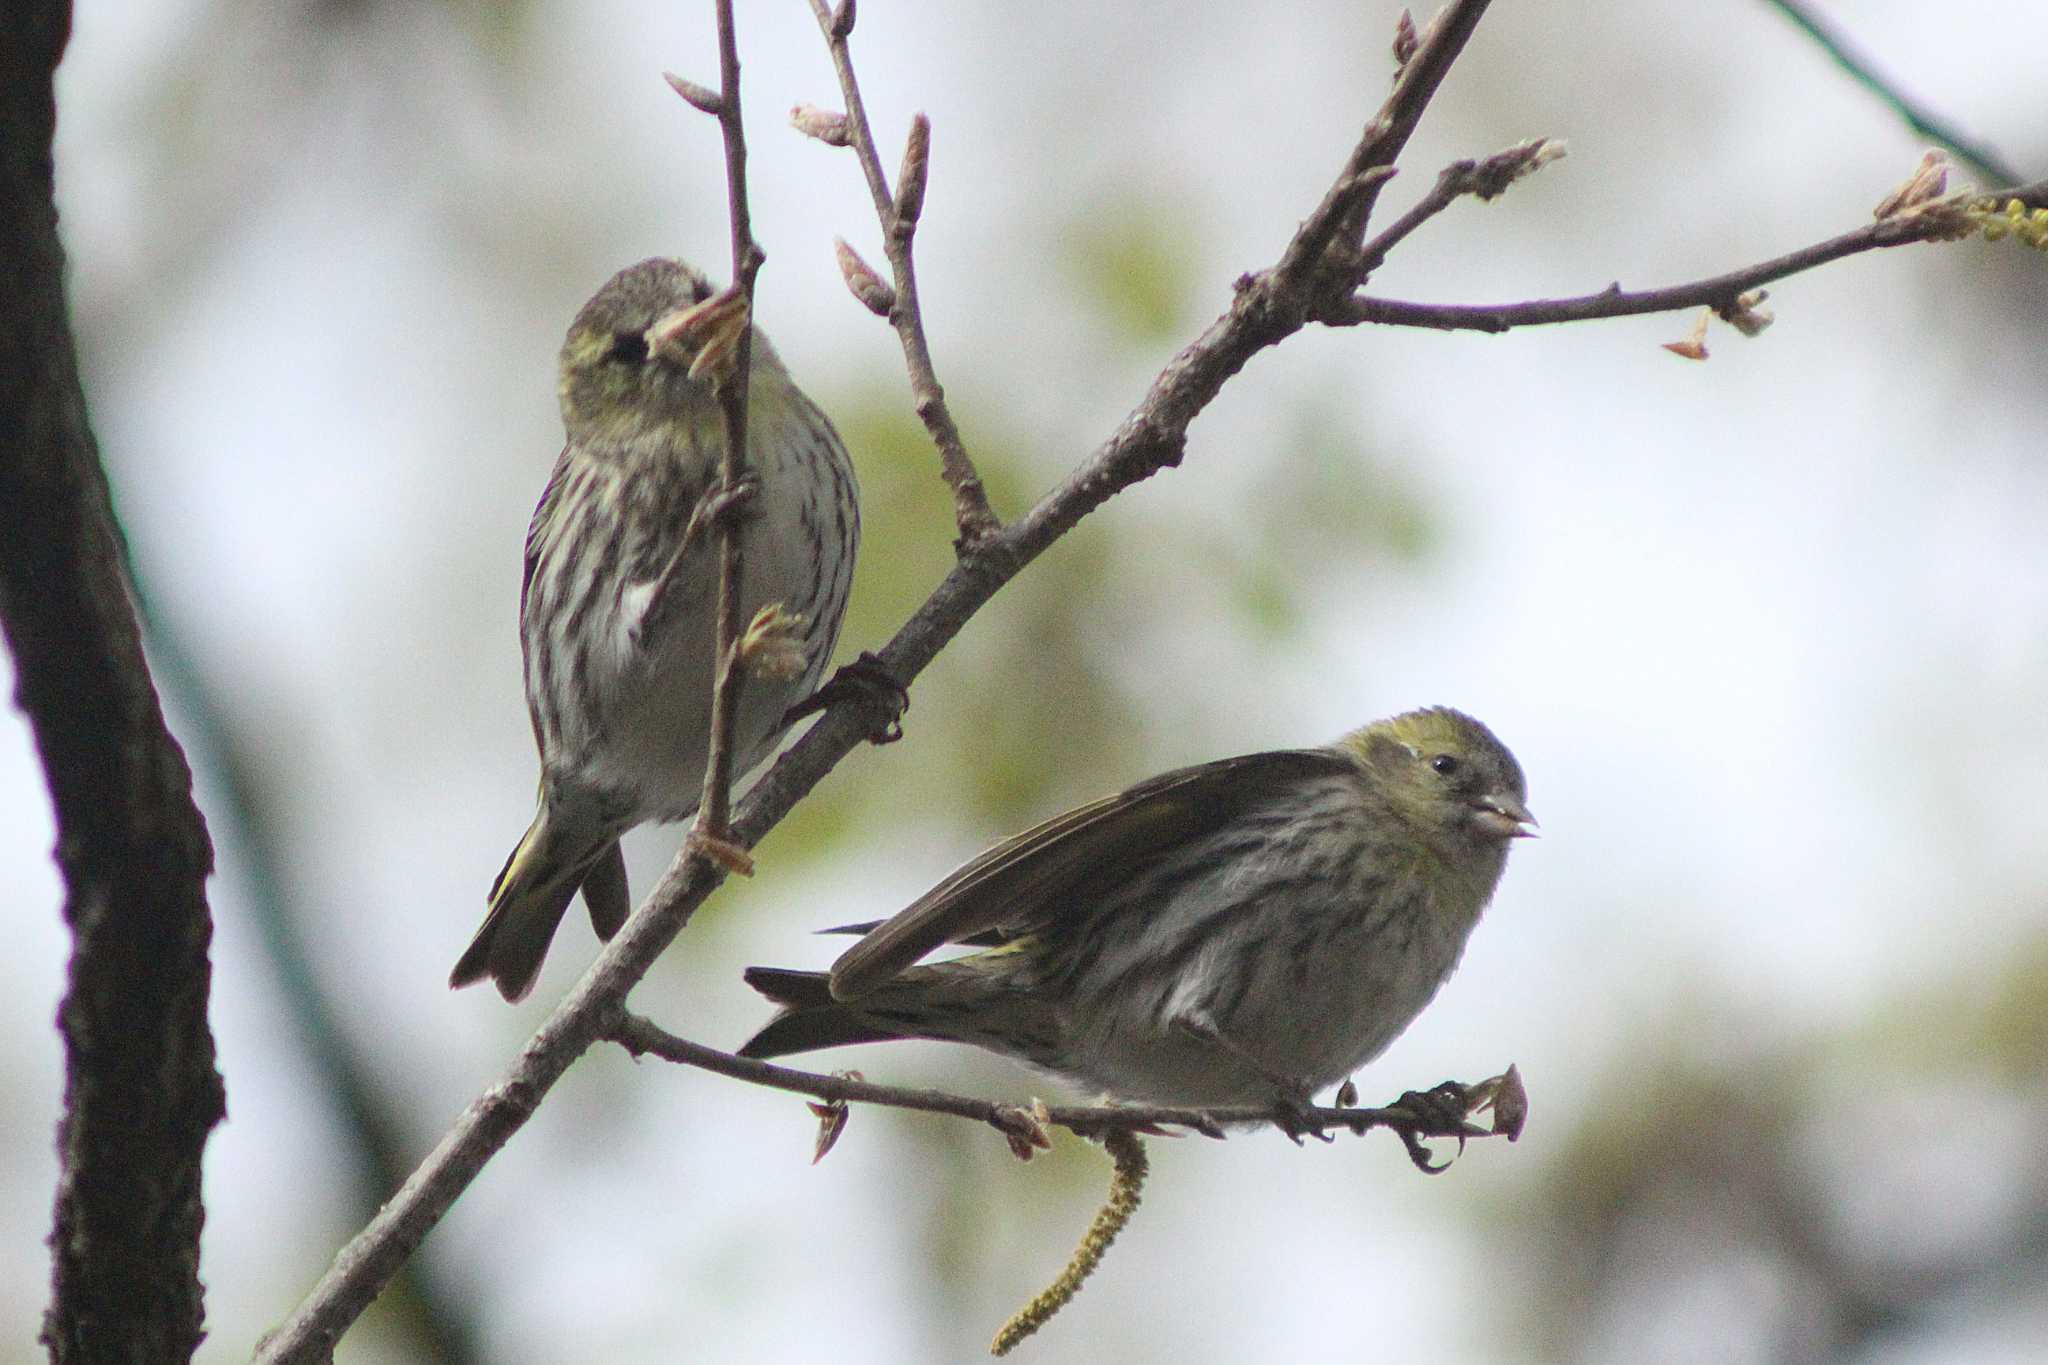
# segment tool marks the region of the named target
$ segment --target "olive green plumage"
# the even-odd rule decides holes
[[[1324,748],[1258,753],[1174,771],[1052,819],[979,855],[892,919],[873,926],[826,974],[753,967],[745,978],[784,1009],[740,1051],[759,1058],[896,1037],[968,1042],[1127,1101],[1196,1105],[1298,1105],[1379,1054],[1427,1004],[1452,970],[1501,876],[1510,840],[1530,832],[1524,778],[1514,756],[1479,721],[1444,707],[1383,719]],[[982,952],[922,966],[918,959],[948,943],[980,945]]]
[[[559,397],[567,439],[527,531],[520,618],[526,695],[542,765],[538,812],[491,889],[487,918],[450,976],[454,987],[490,977],[509,1000],[529,992],[560,919],[580,886],[599,937],[616,933],[630,906],[619,836],[642,821],[686,819],[698,803],[708,751],[718,563],[717,536],[701,532],[684,542],[693,511],[718,480],[724,421],[715,390],[724,357],[746,322],[745,306],[713,293],[703,276],[678,260],[652,259],[618,272],[579,312],[561,348]],[[800,618],[801,667],[785,680],[751,676],[739,706],[735,772],[748,771],[772,751],[786,710],[814,690],[830,660],[847,600],[860,533],[852,464],[828,419],[795,385],[764,335],[754,331],[751,355],[747,455],[758,486],[739,518],[743,543],[742,622],[771,603]]]

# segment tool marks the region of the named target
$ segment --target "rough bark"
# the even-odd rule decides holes
[[[53,192],[54,72],[69,33],[69,4],[23,0],[0,17],[0,621],[52,797],[74,952],[58,1020],[68,1059],[53,1236],[53,1293],[42,1336],[56,1362],[187,1361],[204,1333],[199,1261],[202,1149],[225,1104],[207,1017],[211,923],[204,892],[213,854],[183,754],[169,733],[147,669],[119,533],[87,416],[66,312]]]

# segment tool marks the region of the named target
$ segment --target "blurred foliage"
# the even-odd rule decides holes
[[[2048,934],[2014,950],[2003,973],[1988,980],[1976,976],[1935,993],[1887,1001],[1880,1009],[1869,1028],[1853,1040],[1867,1062],[1924,1076],[1971,1072],[2016,1091],[2048,1093]]]
[[[1391,568],[1415,568],[1428,561],[1440,545],[1441,533],[1423,491],[1377,456],[1374,446],[1353,430],[1343,408],[1331,401],[1310,401],[1288,414],[1283,459],[1270,463],[1244,507],[1252,544],[1245,551],[1215,546],[1230,565],[1230,599],[1243,625],[1268,644],[1293,635],[1302,628],[1306,601],[1327,586],[1327,575],[1367,561]]]
[[[1112,200],[1090,199],[1085,212],[1075,214],[1061,238],[1063,266],[1076,292],[1100,317],[1109,330],[1136,345],[1183,344],[1194,320],[1193,307],[1197,285],[1195,253],[1185,228],[1187,208],[1166,191],[1138,192],[1126,189]]]
[[[2025,1321],[2048,1311],[2048,1153],[2037,1137],[2048,1117],[2048,935],[2023,945],[1999,977],[1964,976],[1939,989],[1895,1000],[1859,1028],[1736,1056],[1715,1042],[1743,1033],[1740,1023],[1674,1017],[1582,1107],[1588,1118],[1543,1176],[1535,1194],[1504,1213],[1515,1263],[1542,1268],[1528,1277],[1521,1315],[1546,1359],[1580,1361],[1648,1359],[1854,1361],[1953,1333],[1955,1322],[1991,1303]]]

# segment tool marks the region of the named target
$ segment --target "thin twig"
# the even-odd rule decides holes
[[[814,1073],[728,1053],[672,1034],[645,1018],[622,1008],[612,1012],[602,1034],[636,1056],[650,1055],[740,1081],[832,1103],[856,1103],[951,1116],[987,1124],[1007,1136],[1017,1131],[1019,1105],[928,1089],[890,1086],[843,1074]],[[1204,1109],[1178,1106],[1074,1105],[1045,1107],[1034,1112],[1039,1120],[1085,1137],[1177,1127],[1221,1139],[1229,1128],[1247,1129],[1274,1125],[1277,1116],[1271,1108],[1235,1107]],[[1493,1135],[1491,1130],[1470,1124],[1455,1126],[1436,1115],[1419,1113],[1397,1105],[1383,1108],[1345,1107],[1306,1107],[1298,1116],[1309,1123],[1361,1133],[1386,1127],[1419,1138],[1472,1138]]]
[[[1519,327],[1638,315],[1705,306],[1720,310],[1733,309],[1741,295],[1773,281],[1866,251],[1953,237],[1953,221],[1939,213],[1902,213],[1766,261],[1717,276],[1663,288],[1630,292],[1615,284],[1596,293],[1572,297],[1487,305],[1421,303],[1356,295],[1327,303],[1316,312],[1316,320],[1334,326],[1374,323],[1446,330],[1475,330],[1496,333]],[[2048,204],[2048,179],[1997,194],[2000,201],[2015,199],[2033,208]]]
[[[811,0],[811,7],[830,50],[846,105],[847,133],[869,187],[894,280],[894,305],[887,314],[903,349],[916,411],[939,452],[942,477],[953,494],[958,538],[955,546],[963,554],[1001,529],[1001,523],[988,501],[984,485],[963,443],[935,371],[923,325],[915,270],[913,240],[922,206],[924,178],[928,164],[929,124],[921,113],[915,117],[897,196],[891,193],[861,96],[848,45],[854,12],[853,0],[844,0],[836,10],[820,0]]]
[[[734,353],[731,369],[717,389],[725,427],[720,479],[726,492],[738,490],[747,472],[747,405],[750,375],[754,284],[763,256],[751,233],[746,183],[746,151],[742,116],[739,63],[731,0],[714,0],[720,65],[720,89],[716,113],[724,146],[730,225],[732,279],[746,299],[749,317]],[[730,847],[730,799],[739,702],[746,674],[739,658],[740,602],[744,571],[741,529],[736,519],[727,516],[720,527],[720,574],[716,616],[717,672],[713,690],[710,737],[703,791],[693,832],[701,846]]]
[[[1513,181],[1531,173],[1565,153],[1563,143],[1539,137],[1487,158],[1460,160],[1443,169],[1429,192],[1392,224],[1361,246],[1355,278],[1362,284],[1400,242],[1457,199],[1468,194],[1488,200],[1498,195]],[[1383,173],[1390,178],[1393,169],[1388,166]]]
[[[1291,292],[1323,268],[1334,243],[1357,248],[1389,171],[1412,135],[1422,115],[1482,17],[1491,0],[1456,0],[1429,23],[1421,45],[1403,65],[1386,102],[1367,126],[1330,190],[1300,229],[1272,273],[1281,292]]]
[[[2021,176],[1988,147],[1962,133],[1939,114],[1903,91],[1896,83],[1882,74],[1843,34],[1802,0],[1767,0],[1810,37],[1848,75],[1902,117],[1912,130],[1948,149],[1989,179],[1993,187],[2016,185]]]

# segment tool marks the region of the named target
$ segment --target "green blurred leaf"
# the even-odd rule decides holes
[[[1181,340],[1191,324],[1195,282],[1185,211],[1161,193],[1141,198],[1130,195],[1107,202],[1092,202],[1085,213],[1071,221],[1062,237],[1064,269],[1086,300],[1122,340],[1135,343],[1156,343]]]

